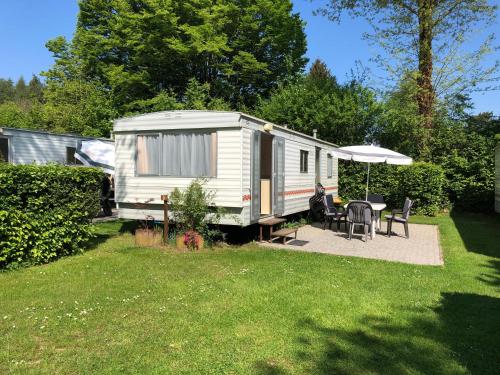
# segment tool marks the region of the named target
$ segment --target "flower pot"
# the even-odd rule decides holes
[[[204,246],[204,240],[202,236],[198,233],[194,231],[189,231],[176,237],[176,248],[182,250],[186,249],[193,250],[201,250]]]

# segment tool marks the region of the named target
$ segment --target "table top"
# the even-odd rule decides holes
[[[370,203],[371,206],[374,211],[381,211],[385,209],[387,207],[385,203]],[[348,204],[348,203],[344,205],[344,208],[347,208]]]

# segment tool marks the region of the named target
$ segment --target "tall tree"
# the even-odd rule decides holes
[[[36,75],[33,75],[31,80],[29,81],[28,86],[28,95],[30,99],[35,101],[42,102],[43,100],[43,93],[44,85]]]
[[[484,56],[493,51],[493,34],[489,35],[477,50],[472,52],[465,52],[463,47],[478,30],[482,30],[495,23],[497,6],[489,4],[489,0],[328,0],[327,6],[318,11],[335,21],[339,21],[344,10],[353,16],[365,17],[373,27],[373,33],[365,36],[371,41],[379,44],[387,54],[377,56],[376,60],[383,64],[391,75],[395,75],[397,81],[412,71],[418,72],[416,79],[418,84],[417,103],[425,128],[431,128],[433,124],[433,116],[437,96],[454,95],[476,89],[481,83],[490,82],[500,65],[498,61],[488,67],[483,67],[481,63]]]
[[[25,81],[23,77],[21,76],[16,83],[15,88],[15,100],[20,102],[23,101],[28,98],[28,88]]]
[[[331,72],[327,66],[322,60],[318,59],[316,59],[311,66],[308,75],[313,79],[320,82],[321,81],[326,82],[330,80],[332,80],[336,81],[336,77],[332,76]]]
[[[266,95],[281,80],[302,70],[306,62],[304,55],[306,48],[304,25],[298,14],[293,14],[291,0],[134,0],[81,0],[76,33],[71,45],[59,38],[49,43],[49,48],[57,53],[55,65],[48,75],[56,78],[62,74],[71,74],[77,65],[86,79],[97,80],[112,91],[117,107],[122,111],[133,102],[150,99],[167,90],[172,90],[179,97],[183,94],[190,79],[195,79],[202,84],[210,84],[210,94],[228,100],[235,106],[241,103],[253,105],[259,96]]]

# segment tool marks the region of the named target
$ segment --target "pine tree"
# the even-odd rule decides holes
[[[41,102],[43,101],[43,92],[44,86],[40,80],[36,75],[33,75],[28,85],[28,95],[30,99],[34,101]]]

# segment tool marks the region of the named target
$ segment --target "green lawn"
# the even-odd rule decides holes
[[[100,224],[100,243],[83,255],[63,259],[51,264],[0,274],[0,373],[87,374],[168,374],[175,373],[222,374],[254,374],[469,373],[485,374],[500,372],[500,217],[458,214],[433,218],[416,218],[412,221],[439,224],[445,259],[445,267],[417,266],[318,254],[269,250],[252,245],[192,253],[135,248],[131,234],[118,234],[122,223]]]

